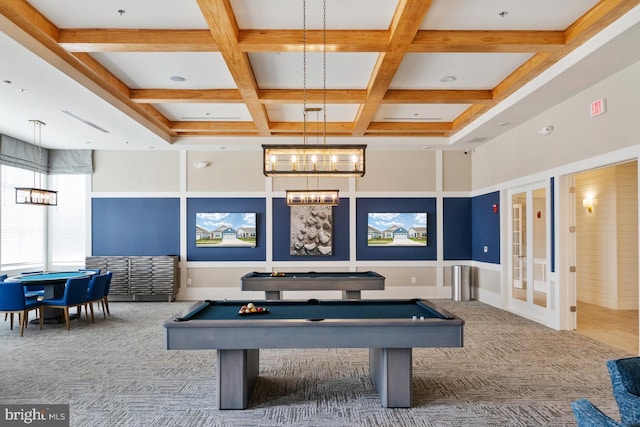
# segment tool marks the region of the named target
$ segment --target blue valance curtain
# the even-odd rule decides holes
[[[0,135],[0,164],[15,167],[46,174],[90,174],[93,172],[92,158],[92,150],[63,150],[42,148],[15,138],[5,135]]]

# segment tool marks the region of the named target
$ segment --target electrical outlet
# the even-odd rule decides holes
[[[483,248],[483,252],[486,253],[488,253],[488,246],[485,245]]]
[[[417,282],[417,281],[416,277],[411,277],[411,282],[412,284],[416,284]]]
[[[191,285],[192,283],[192,282],[191,278],[188,278],[187,281],[187,285]]]

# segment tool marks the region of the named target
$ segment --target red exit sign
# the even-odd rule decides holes
[[[606,100],[605,98],[601,98],[591,103],[590,110],[591,117],[595,117],[599,115],[604,114],[606,111]]]

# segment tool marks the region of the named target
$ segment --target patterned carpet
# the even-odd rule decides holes
[[[219,411],[215,405],[215,351],[164,351],[161,322],[188,307],[191,303],[111,303],[112,317],[104,321],[100,312],[95,325],[73,320],[71,331],[57,325],[46,325],[42,332],[33,324],[20,339],[18,330],[10,331],[8,322],[0,322],[0,403],[64,403],[70,405],[71,426],[158,426],[463,426],[549,426],[576,425],[569,405],[572,400],[585,396],[608,414],[618,419],[605,364],[606,360],[627,356],[623,351],[596,342],[572,332],[556,331],[475,301],[457,302],[438,300],[439,304],[466,320],[464,349],[414,349],[414,384],[413,408],[408,409],[384,409],[368,376],[368,353],[366,349],[288,350],[261,350],[260,378],[251,399],[249,409],[242,411]]]

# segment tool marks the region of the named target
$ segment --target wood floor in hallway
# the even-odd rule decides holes
[[[615,310],[595,305],[582,302],[578,302],[577,307],[577,327],[576,332],[589,337],[600,342],[608,344],[624,350],[635,355],[639,355],[639,327],[638,310]]]

